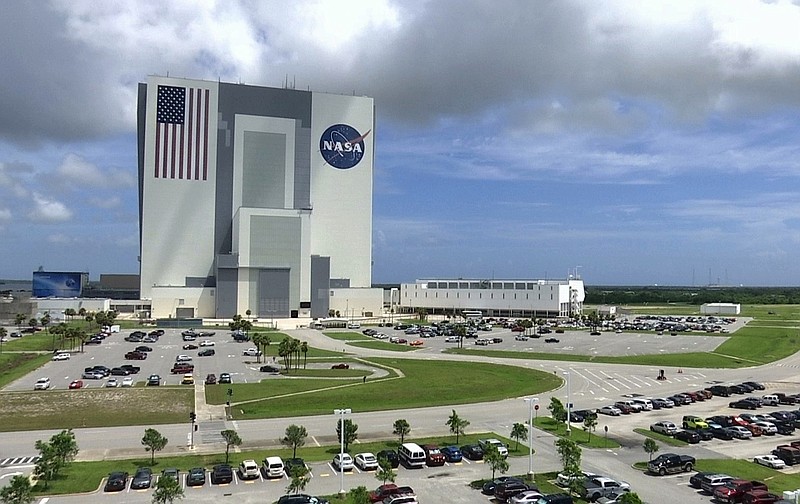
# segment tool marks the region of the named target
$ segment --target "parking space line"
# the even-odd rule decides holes
[[[626,381],[638,388],[641,388],[641,385],[633,381],[626,376],[621,374],[616,374],[617,379],[622,381]]]

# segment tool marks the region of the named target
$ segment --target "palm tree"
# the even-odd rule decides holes
[[[300,350],[303,354],[304,358],[304,369],[306,369],[307,358],[308,348],[308,343],[304,340],[300,345]]]
[[[20,313],[15,316],[15,325],[17,325],[19,331],[21,328],[22,324],[26,321],[27,317],[25,314]]]
[[[524,423],[514,423],[512,427],[511,434],[511,438],[515,439],[516,441],[515,451],[517,451],[519,447],[519,443],[520,439],[527,440],[528,436],[528,430]]]
[[[252,341],[260,351],[263,348],[265,335],[262,333],[255,333],[252,337]],[[257,356],[257,362],[260,363],[261,361],[261,357],[260,352]]]
[[[0,328],[0,353],[2,353],[2,344],[7,335],[7,331],[5,328],[1,327]]]

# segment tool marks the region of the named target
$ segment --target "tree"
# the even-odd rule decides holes
[[[51,317],[48,310],[48,312],[45,312],[43,316],[41,317],[40,322],[41,326],[45,328],[46,332],[50,331],[46,328],[50,325],[51,319]]]
[[[75,436],[71,429],[63,430],[59,433],[52,436],[49,443],[54,451],[54,455],[58,462],[58,466],[55,475],[56,477],[61,468],[66,467],[69,463],[73,461],[79,450],[75,438]]]
[[[264,340],[267,336],[262,333],[256,333],[252,335],[252,341],[261,352],[263,353]],[[261,355],[257,355],[257,362],[260,363],[261,361]]]
[[[491,444],[488,444],[485,449],[484,454],[484,462],[492,469],[492,480],[495,479],[496,472],[503,474],[507,472],[509,468],[509,464],[506,458],[501,455],[497,447]]]
[[[2,344],[7,335],[7,331],[5,328],[1,327],[0,328],[0,353],[2,353]]]
[[[292,424],[286,428],[284,437],[280,440],[282,445],[286,446],[288,448],[292,449],[292,458],[296,458],[296,452],[297,448],[304,446],[306,438],[308,434],[306,428],[302,426]]]
[[[455,335],[459,337],[459,348],[463,348],[463,341],[467,334],[467,329],[465,325],[463,324],[457,324],[454,329]]]
[[[567,419],[567,412],[563,403],[559,399],[555,397],[551,397],[551,401],[548,409],[551,413],[552,418],[559,423],[564,423]]]
[[[20,313],[15,316],[15,324],[18,328],[18,330],[22,330],[21,329],[22,324],[26,321],[27,317],[28,316],[22,313]]]
[[[20,475],[16,475],[11,479],[10,483],[0,490],[0,500],[5,504],[30,504],[35,500],[33,494],[33,488],[28,477]]]
[[[645,452],[649,454],[649,460],[652,460],[653,454],[659,450],[659,446],[654,439],[650,438],[646,438],[643,444],[643,448]]]
[[[460,418],[457,413],[456,410],[452,410],[452,413],[448,420],[446,424],[450,429],[450,433],[456,435],[456,444],[458,444],[460,435],[464,434],[465,429],[470,423],[469,421]]]
[[[516,442],[515,451],[517,451],[519,447],[520,440],[528,440],[528,430],[527,426],[523,423],[514,423],[512,427],[510,435],[513,440],[514,438]]]
[[[72,308],[68,308],[64,310],[64,315],[69,318],[70,322],[76,315],[76,311]]]
[[[644,504],[640,497],[636,493],[632,492],[626,492],[616,501],[622,504]]]
[[[378,458],[378,469],[375,474],[375,477],[384,484],[388,481],[393,482],[395,481],[396,475],[391,463],[386,456],[382,456]]]
[[[55,455],[55,451],[50,443],[40,440],[35,441],[35,448],[39,453],[39,459],[36,463],[33,472],[34,476],[39,480],[44,482],[44,489],[48,489],[49,482],[56,478],[59,468],[59,460]]]
[[[370,504],[370,500],[368,491],[365,486],[359,486],[350,490],[349,495],[351,500],[353,504]]]
[[[294,465],[289,474],[291,479],[289,484],[286,489],[287,493],[298,493],[304,490],[311,478],[310,477],[307,467],[303,465]]]
[[[229,461],[229,451],[232,446],[237,446],[241,445],[242,441],[240,437],[236,431],[231,429],[227,429],[220,432],[226,444],[226,456],[225,463],[227,464]]]
[[[172,504],[175,499],[182,499],[184,496],[184,492],[179,482],[174,478],[170,476],[160,477],[155,487],[152,500],[153,504]]]
[[[349,445],[355,441],[358,437],[357,431],[359,426],[350,419],[344,419],[344,451],[348,452]],[[342,423],[341,419],[337,421],[336,430],[337,439],[340,440],[342,439],[342,433],[341,429]]]
[[[563,472],[570,478],[569,489],[573,492],[578,493],[583,483],[583,475],[580,468],[581,458],[581,449],[576,442],[566,438],[559,438],[555,443],[559,457],[560,457],[564,468]]]
[[[593,415],[588,415],[584,417],[583,426],[584,430],[588,433],[589,437],[589,443],[591,440],[591,436],[592,432],[596,429],[597,423],[597,418]]]
[[[151,452],[151,465],[154,464],[154,453],[157,451],[161,451],[167,444],[169,440],[158,431],[151,428],[145,430],[141,443],[145,448],[146,450]]]
[[[304,369],[306,369],[307,358],[307,354],[309,349],[308,347],[308,343],[306,341],[302,341],[300,345],[300,350],[303,355],[304,364],[303,365]]]
[[[393,427],[393,434],[400,436],[400,443],[402,444],[404,441],[404,436],[409,434],[411,430],[410,424],[407,420],[403,419],[399,419],[394,422]]]

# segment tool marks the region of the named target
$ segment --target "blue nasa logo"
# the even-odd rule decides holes
[[[361,160],[364,154],[364,140],[369,134],[371,130],[362,135],[354,127],[344,124],[336,124],[327,128],[320,138],[320,153],[327,163],[333,167],[339,169],[349,169],[357,165]]]

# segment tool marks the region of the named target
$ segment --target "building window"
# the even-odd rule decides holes
[[[514,288],[514,284],[511,282],[506,282],[503,284],[503,288],[506,289],[512,289]]]
[[[467,289],[469,288],[469,284],[466,282],[459,282],[459,289]]]
[[[526,287],[525,283],[515,283],[515,289],[519,289],[524,290]]]
[[[472,289],[479,289],[480,287],[480,283],[478,282],[470,282],[469,284],[469,288]]]
[[[178,299],[178,304],[180,305],[184,305],[185,303],[185,299],[181,298]]]
[[[428,282],[427,285],[427,287],[433,289],[433,288],[437,288],[437,283],[435,282]]]
[[[458,282],[449,282],[448,284],[448,288],[453,289],[457,289],[458,287]]]

